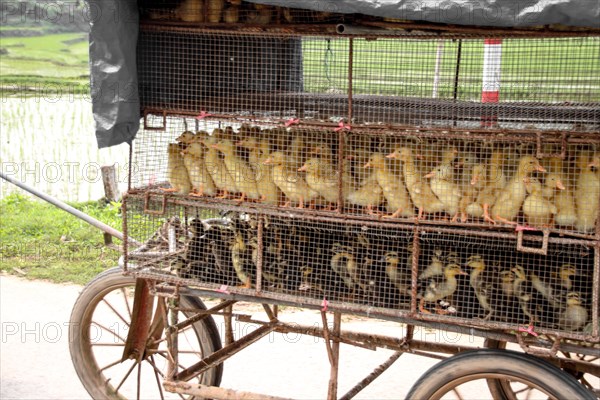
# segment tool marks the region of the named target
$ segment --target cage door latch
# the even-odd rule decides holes
[[[524,246],[523,243],[524,230],[517,230],[517,250],[522,252],[543,255],[547,255],[549,236],[550,232],[549,229],[542,229],[543,236],[542,239],[542,247],[540,248]]]
[[[164,215],[166,208],[167,198],[164,193],[157,194],[149,191],[145,193],[144,202],[144,213],[152,215]],[[150,205],[152,196],[156,197],[160,197],[159,201],[160,205],[160,208],[151,208]]]

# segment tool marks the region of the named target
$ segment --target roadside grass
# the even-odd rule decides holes
[[[97,274],[108,268],[116,266],[120,253],[104,246],[102,233],[81,220],[49,204],[35,200],[20,194],[13,193],[0,200],[0,271],[33,279],[45,279],[54,282],[72,282],[78,284],[86,284]],[[72,206],[121,231],[121,220],[119,206],[115,204],[106,205],[98,201],[71,204]]]

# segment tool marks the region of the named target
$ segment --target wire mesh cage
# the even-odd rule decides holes
[[[297,120],[303,124],[326,123],[336,125],[341,121],[353,127],[414,126],[422,128],[596,131],[600,128],[600,87],[597,78],[600,74],[600,38],[596,36],[568,37],[507,37],[490,40],[481,35],[444,35],[422,32],[394,31],[397,36],[373,35],[305,35],[262,32],[232,33],[142,25],[138,48],[140,95],[143,108],[147,110],[165,110],[222,116],[243,115],[266,121],[284,121]]]
[[[418,285],[419,312],[425,314],[434,313],[462,318],[499,323],[515,324],[532,329],[538,328],[562,331],[586,331],[591,334],[593,311],[598,306],[593,304],[595,253],[593,247],[580,244],[550,243],[546,255],[517,251],[514,239],[459,233],[443,234],[431,231],[420,234],[420,259]],[[540,246],[530,238],[527,246]]]
[[[161,117],[150,115],[145,119],[148,125],[164,125],[164,132],[144,131],[136,138],[132,182],[133,189],[171,191],[191,199],[203,197],[230,204],[243,204],[253,207],[275,207],[324,214],[343,214],[354,218],[400,222],[482,227],[489,229],[536,229],[584,237],[595,237],[598,215],[600,161],[597,151],[599,138],[592,134],[559,132],[531,133],[510,132],[501,136],[480,134],[409,130],[378,133],[357,130],[349,132],[298,126],[254,125],[248,122],[207,120],[181,117]]]

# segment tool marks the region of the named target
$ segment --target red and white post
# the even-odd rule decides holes
[[[502,39],[484,39],[484,53],[481,102],[484,103],[499,103],[499,98],[501,71],[502,47]],[[496,113],[490,113],[486,112],[481,116],[481,127],[491,127],[497,125],[497,117]]]

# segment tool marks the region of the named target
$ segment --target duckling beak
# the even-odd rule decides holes
[[[469,275],[468,273],[461,269],[456,273],[459,275]]]
[[[480,178],[479,174],[475,174],[470,182],[471,185],[474,185],[478,183],[480,179]]]
[[[215,149],[219,149],[219,145],[217,144],[213,144],[211,145],[210,146],[210,147]]]
[[[556,187],[561,190],[565,190],[565,187],[561,180],[558,180],[556,183]]]
[[[271,158],[267,158],[267,159],[263,161],[263,165],[271,165],[273,162]]]
[[[368,168],[372,167],[371,163],[369,162],[368,162],[362,167],[364,168]]]
[[[544,172],[545,174],[546,170],[542,165],[539,164],[536,166],[536,170],[539,172]]]
[[[298,168],[297,172],[298,171],[299,172],[303,172],[307,171],[307,166],[305,163],[302,167]]]
[[[436,170],[432,171],[424,176],[426,178],[431,178],[436,176],[437,174]]]
[[[599,159],[595,159],[595,160],[588,164],[588,167],[600,167],[600,161]]]
[[[398,157],[397,153],[393,152],[394,153],[391,153],[385,156],[385,157],[390,159],[394,159],[398,158]]]
[[[415,157],[420,160],[424,159],[424,156],[421,154],[416,154]]]

